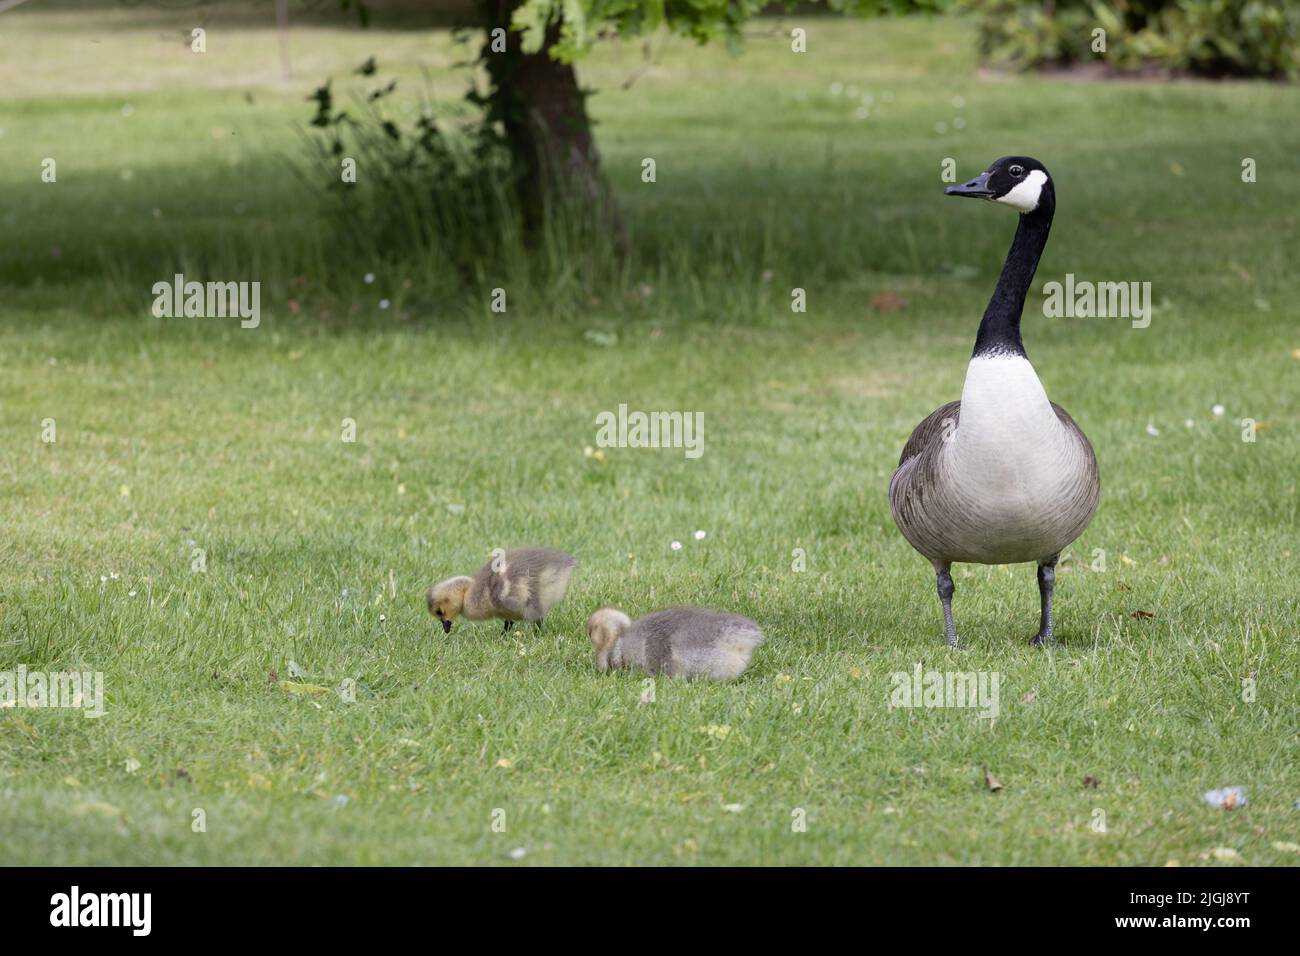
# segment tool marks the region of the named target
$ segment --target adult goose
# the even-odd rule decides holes
[[[1041,604],[1040,625],[1033,644],[1053,642],[1052,598],[1055,566],[1061,551],[1080,535],[1097,509],[1100,487],[1096,458],[1087,437],[1064,409],[1050,402],[1024,350],[1020,330],[1023,305],[1049,233],[1055,207],[1054,185],[1044,165],[1029,157],[1003,157],[970,182],[948,187],[945,194],[983,199],[1013,207],[1019,214],[1018,228],[995,289],[980,324],[960,401],[944,404],[919,424],[907,441],[889,488],[892,515],[904,538],[934,566],[948,645],[957,645],[951,605],[954,587],[950,571],[954,561],[993,564],[1036,562]]]

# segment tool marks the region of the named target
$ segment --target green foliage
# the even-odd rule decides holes
[[[485,270],[493,269],[501,282],[500,264],[509,262],[515,284],[538,283],[558,293],[606,279],[620,268],[603,232],[597,211],[573,202],[565,193],[548,196],[541,224],[530,230],[517,188],[522,169],[493,113],[493,101],[473,85],[459,103],[397,97],[398,79],[383,77],[373,55],[353,73],[364,78],[348,95],[349,108],[340,109],[330,81],[309,96],[317,109],[310,123],[316,163],[303,178],[315,188],[324,181],[337,198],[333,222],[351,254],[372,260],[437,263],[438,284],[446,293],[462,293],[485,282]],[[343,160],[352,159],[360,173],[354,182],[345,181],[340,172]]]
[[[1300,4],[1292,0],[1060,0],[963,0],[963,6],[979,12],[979,49],[986,58],[1021,67],[1055,64],[1064,65],[1095,59],[1122,71],[1153,67],[1210,76],[1300,77]],[[1093,32],[1099,28],[1105,30],[1105,52],[1093,51]]]
[[[739,43],[744,22],[773,5],[767,0],[526,0],[514,14],[513,25],[522,33],[524,50],[534,53],[543,47],[547,25],[560,22],[560,39],[551,52],[558,59],[571,62],[587,50],[595,39],[611,34],[627,37],[640,36],[662,28],[702,43],[724,38],[734,49]],[[858,16],[943,10],[951,6],[954,0],[826,0],[831,10]],[[787,10],[795,6],[795,0],[782,0]]]
[[[400,108],[389,107],[399,80],[381,81],[374,56],[354,71],[376,86],[367,92],[351,92],[351,109],[339,109],[329,81],[308,98],[317,105],[310,125],[321,133],[313,139],[323,168],[313,181],[329,181],[337,194],[346,236],[373,246],[383,255],[426,255],[466,272],[485,257],[499,256],[519,230],[517,208],[512,196],[515,167],[499,130],[485,119],[485,101],[472,93],[458,109],[421,99],[413,121]],[[348,158],[366,173],[355,182],[347,182],[339,173],[341,163]]]

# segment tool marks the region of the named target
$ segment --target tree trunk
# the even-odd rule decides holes
[[[587,93],[579,87],[573,67],[552,59],[549,50],[559,37],[559,23],[548,26],[544,47],[535,54],[525,54],[520,47],[520,36],[509,29],[511,17],[522,0],[478,0],[480,15],[487,33],[481,57],[490,80],[489,117],[501,123],[520,172],[518,191],[527,230],[534,239],[544,225],[546,214],[561,205],[572,204],[592,222],[607,231],[620,253],[626,250],[626,232],[601,167],[585,105]],[[494,50],[493,30],[505,29],[505,51]]]

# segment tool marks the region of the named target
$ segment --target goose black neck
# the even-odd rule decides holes
[[[1024,302],[1048,238],[1054,211],[1054,202],[1049,187],[1043,190],[1039,206],[1031,212],[1020,215],[1019,224],[996,287],[981,321],[972,356],[1011,355],[1025,356],[1020,330]]]

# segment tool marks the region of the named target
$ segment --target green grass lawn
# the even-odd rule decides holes
[[[295,176],[311,89],[377,52],[409,87],[451,101],[464,89],[447,34],[303,26],[292,35],[294,80],[280,81],[273,30],[211,23],[206,60],[187,52],[184,15],[132,7],[96,13],[31,5],[0,15],[0,217],[7,239],[0,251],[0,669],[103,671],[107,714],[0,709],[0,863],[739,864],[1296,863],[1300,829],[1298,538],[1300,93],[1281,84],[1091,83],[981,75],[962,20],[808,21],[810,53],[789,52],[788,20],[755,22],[742,57],[673,40],[603,48],[581,66],[602,149],[637,248],[621,283],[511,284],[517,263],[483,263],[482,284],[449,294],[440,263],[355,255],[321,191]],[[946,650],[932,572],[891,524],[886,483],[912,426],[959,391],[976,327],[1015,225],[1010,211],[944,199],[940,163],[952,156],[962,176],[1015,151],[1042,158],[1058,183],[1057,221],[1024,317],[1025,344],[1049,392],[1090,434],[1103,472],[1102,507],[1059,570],[1056,650],[1030,648],[1039,609],[1033,566],[957,568],[955,614],[968,650]],[[730,686],[660,682],[648,704],[638,674],[595,674],[582,622],[605,603],[637,615],[675,603],[713,606],[752,616],[768,634],[749,672]],[[424,589],[516,543],[567,548],[581,560],[572,591],[541,634],[462,622],[445,638],[424,609]],[[236,320],[153,318],[151,284],[184,269],[191,279],[262,280],[262,326],[242,331]],[[1158,307],[1147,330],[1118,319],[1045,319],[1037,289],[1069,272],[1090,280],[1151,282]],[[594,458],[597,413],[619,406],[703,412],[705,454],[613,448]],[[891,673],[924,668],[1000,674],[1000,716],[992,722],[967,709],[890,709]],[[1244,785],[1249,805],[1230,813],[1203,804],[1202,792]],[[293,660],[312,684],[357,691],[302,697],[284,687]],[[507,288],[508,313],[489,312],[489,289]],[[790,312],[793,287],[807,289],[808,313]],[[640,183],[642,158],[656,158],[658,182]],[[1256,442],[1243,442],[1239,418],[1260,422]],[[57,160],[58,183],[41,182],[42,159]],[[1257,161],[1258,182],[1241,182],[1242,159]]]

